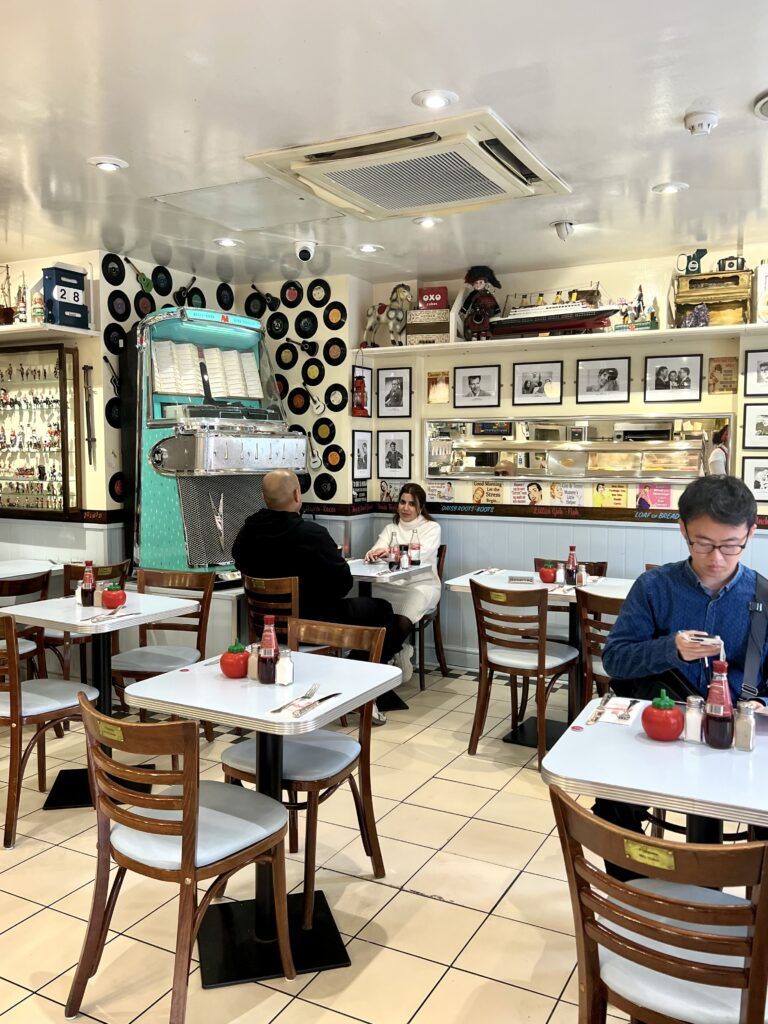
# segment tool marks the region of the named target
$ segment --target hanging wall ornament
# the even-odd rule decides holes
[[[262,293],[257,290],[248,295],[245,301],[244,308],[246,315],[257,319],[261,319],[267,307],[266,299]]]
[[[117,254],[112,253],[108,253],[103,257],[101,265],[102,276],[107,283],[113,287],[117,287],[122,284],[125,278],[125,267],[123,261]]]
[[[289,390],[289,385],[287,379],[283,374],[277,373],[274,378],[279,398],[284,400]]]
[[[155,290],[159,296],[164,297],[170,294],[173,288],[173,281],[171,273],[166,266],[156,266],[152,271],[151,276],[152,282]]]
[[[206,307],[206,301],[205,296],[201,289],[197,287],[189,289],[187,297],[187,305],[191,308],[196,308],[200,309]]]
[[[344,362],[347,354],[347,346],[341,339],[335,338],[331,338],[325,344],[323,350],[323,355],[326,363],[331,366],[337,366]]]
[[[311,358],[305,361],[301,369],[302,379],[306,385],[319,385],[323,380],[325,376],[325,368],[323,364],[319,359]]]
[[[296,333],[304,340],[314,337],[318,327],[318,321],[316,315],[310,311],[306,311],[301,313],[296,317],[295,326]]]
[[[312,435],[319,445],[327,445],[333,441],[336,433],[336,427],[331,419],[324,417],[315,422],[312,428]]]
[[[289,327],[288,318],[281,312],[277,312],[270,315],[267,321],[267,332],[271,338],[278,340],[282,339],[287,334]]]
[[[332,384],[326,389],[325,398],[325,402],[329,409],[334,412],[339,412],[343,410],[348,403],[348,392],[345,386],[338,384]]]
[[[276,363],[283,369],[287,370],[292,368],[298,360],[298,350],[291,344],[287,343],[283,343],[276,349],[275,359]]]
[[[320,308],[326,304],[330,298],[331,292],[330,284],[323,279],[315,279],[307,286],[307,297],[310,304],[316,308]]]
[[[332,302],[324,309],[323,318],[325,324],[329,329],[334,331],[343,327],[347,319],[347,310],[343,303],[339,302]]]
[[[110,353],[114,355],[119,355],[124,348],[126,343],[126,336],[125,331],[120,324],[114,323],[108,323],[103,332],[103,338],[105,346]]]
[[[129,319],[131,315],[131,303],[129,298],[122,290],[115,290],[108,295],[107,303],[109,312],[113,319],[122,323]]]
[[[121,412],[120,399],[117,397],[113,397],[106,403],[105,410],[105,417],[108,424],[113,428],[120,429],[121,425]]]
[[[287,400],[288,406],[291,412],[297,415],[303,415],[309,410],[310,402],[309,396],[303,387],[297,387],[290,391]]]
[[[292,280],[284,283],[281,290],[280,297],[283,304],[288,308],[296,308],[302,301],[304,294],[302,285],[298,281]]]
[[[139,290],[134,297],[134,309],[138,317],[143,318],[156,310],[156,304],[153,296],[142,290]]]
[[[335,473],[340,471],[344,466],[346,462],[346,455],[342,447],[336,444],[330,444],[325,448],[322,458],[323,463],[328,470]]]
[[[224,282],[217,287],[216,295],[218,304],[225,312],[231,310],[234,304],[234,294],[231,287],[228,283]]]
[[[337,489],[337,483],[329,473],[321,473],[315,478],[314,485],[315,494],[322,500],[329,500],[334,497]]]

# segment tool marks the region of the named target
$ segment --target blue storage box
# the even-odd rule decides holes
[[[50,323],[84,329],[89,328],[89,316],[85,290],[86,274],[85,268],[59,263],[43,270],[43,294],[45,306],[45,321]]]

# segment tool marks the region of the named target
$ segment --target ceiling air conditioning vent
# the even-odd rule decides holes
[[[570,189],[555,173],[545,166],[491,110],[481,110],[467,115],[439,120],[427,125],[413,126],[309,146],[258,154],[247,159],[268,174],[318,196],[335,206],[374,220],[465,211],[512,198],[570,193]]]

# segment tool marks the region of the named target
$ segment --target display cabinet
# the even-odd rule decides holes
[[[80,432],[77,352],[62,345],[0,347],[0,516],[63,518],[81,508],[79,445]]]

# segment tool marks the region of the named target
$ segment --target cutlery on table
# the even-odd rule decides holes
[[[311,703],[295,710],[292,713],[294,718],[299,718],[325,701],[333,698],[340,697],[341,693],[332,693],[320,697]]]
[[[617,715],[617,719],[621,721],[629,721],[631,716],[630,714],[631,710],[635,705],[639,703],[639,699],[631,699],[629,703],[625,709]]]
[[[310,700],[316,693],[319,688],[319,684],[313,684],[304,695],[295,698],[285,704],[271,710],[271,713],[278,713],[285,710],[297,702],[303,700]]]
[[[110,619],[133,616],[140,614],[136,611],[122,611],[121,608],[117,608],[105,613],[90,617],[89,621],[96,623],[97,622],[103,622]]]
[[[615,695],[611,689],[603,697],[599,705],[591,714],[586,723],[588,725],[595,724],[602,717],[609,702]]]

